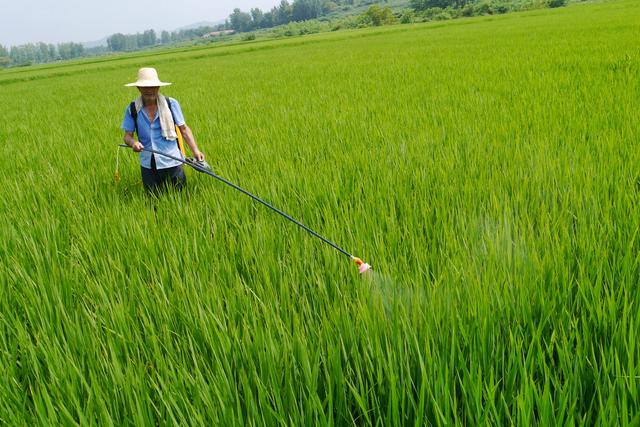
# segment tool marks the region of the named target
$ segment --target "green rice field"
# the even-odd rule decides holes
[[[0,379],[0,425],[227,425],[250,426],[639,425],[640,413],[640,2],[613,0],[511,14],[311,35],[303,37],[137,54],[0,71],[0,159]],[[373,266],[374,272],[362,278],[349,258],[240,193],[194,170],[187,170],[188,189],[153,200],[143,192],[137,156],[122,148],[121,118],[138,91],[125,87],[143,66],[157,67],[161,80],[174,82],[162,92],[179,100],[200,147],[215,172],[268,201]],[[117,156],[122,180],[114,183]]]

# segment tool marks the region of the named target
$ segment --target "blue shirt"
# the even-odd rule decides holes
[[[168,140],[163,137],[158,112],[152,123],[143,107],[137,114],[137,136],[138,140],[146,148],[150,148],[157,151],[166,153],[174,157],[183,159],[176,140]],[[174,98],[169,98],[174,119],[176,125],[181,126],[186,124],[179,104]],[[156,169],[164,169],[180,165],[181,163],[175,160],[159,155],[155,155]],[[127,106],[121,127],[126,132],[134,132],[136,128],[134,120],[130,113],[129,106]],[[140,154],[140,162],[141,166],[151,170],[151,153],[143,151]]]

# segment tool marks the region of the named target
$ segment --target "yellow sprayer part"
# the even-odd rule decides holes
[[[114,181],[117,185],[121,180],[121,178],[119,168],[119,153],[120,151],[118,146],[116,149],[116,163],[114,175]]]
[[[185,156],[186,158],[186,153],[184,145],[183,137],[180,130],[178,126],[175,126],[178,144],[178,146],[184,158]]]

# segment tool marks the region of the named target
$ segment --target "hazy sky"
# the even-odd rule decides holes
[[[202,21],[215,21],[226,18],[236,6],[244,11],[256,6],[266,11],[280,2],[277,0],[128,0],[0,0],[0,44],[7,46],[40,41],[55,43],[71,41],[78,42],[94,41],[117,32],[126,33],[142,32],[147,29],[170,30]]]

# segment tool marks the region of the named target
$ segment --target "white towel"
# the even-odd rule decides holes
[[[157,104],[157,113],[159,116],[162,134],[163,137],[168,140],[175,141],[177,138],[174,121],[171,112],[168,107],[167,102],[169,102],[169,98],[164,96],[158,93]],[[139,112],[143,107],[143,101],[141,96],[136,99],[135,104],[136,111]]]

